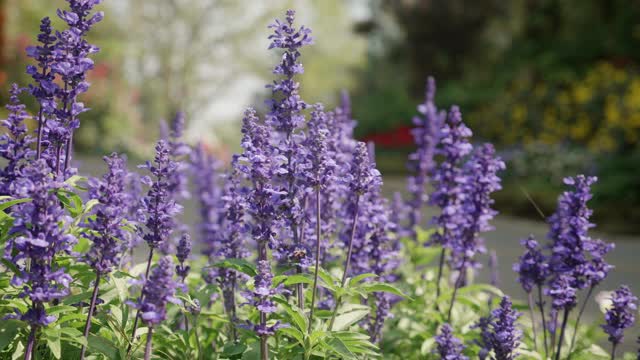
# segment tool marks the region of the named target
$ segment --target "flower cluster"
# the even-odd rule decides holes
[[[61,188],[61,184],[50,178],[50,169],[42,159],[32,162],[21,169],[19,178],[9,185],[11,196],[18,198],[28,198],[32,201],[17,205],[13,212],[14,222],[10,233],[17,236],[6,243],[5,258],[17,266],[18,271],[11,281],[13,286],[22,287],[21,296],[29,298],[32,304],[30,308],[21,315],[21,319],[35,326],[44,326],[54,321],[56,317],[47,315],[43,304],[66,297],[69,292],[69,285],[72,279],[55,261],[56,255],[70,252],[76,240],[67,230],[70,222],[61,205],[60,201],[56,195],[56,190]]]
[[[525,250],[524,254],[519,258],[519,262],[513,265],[513,270],[519,274],[518,280],[526,293],[531,293],[535,286],[542,287],[549,275],[549,266],[546,258],[532,234],[527,239],[523,239],[521,243]]]
[[[89,194],[92,199],[96,199],[99,203],[94,207],[95,219],[88,219],[86,237],[92,241],[92,245],[85,257],[87,262],[91,266],[100,274],[110,273],[114,266],[119,264],[120,257],[125,244],[120,241],[126,236],[123,226],[127,213],[122,211],[129,199],[125,189],[125,181],[128,174],[125,160],[115,153],[104,159],[108,167],[108,172],[100,179],[91,179],[89,183]]]
[[[427,80],[425,102],[418,107],[418,110],[421,115],[413,118],[413,122],[416,127],[411,131],[416,145],[417,145],[417,150],[409,156],[409,169],[414,175],[408,177],[408,191],[411,195],[411,199],[407,202],[410,209],[409,214],[409,231],[415,239],[415,227],[421,225],[421,214],[428,197],[425,192],[425,188],[431,174],[435,165],[434,158],[436,148],[439,138],[440,129],[446,115],[444,112],[438,112],[434,101],[436,89],[435,79],[430,76]]]
[[[516,322],[520,314],[513,309],[511,301],[506,295],[502,299],[498,308],[492,311],[490,323],[487,336],[491,348],[495,354],[495,359],[506,360],[514,360],[518,355],[517,350],[520,344],[522,337],[522,332],[517,326]]]
[[[468,140],[472,133],[470,129],[462,122],[462,115],[457,107],[452,107],[441,130],[440,139],[440,146],[436,152],[444,158],[434,170],[432,178],[435,188],[429,200],[430,205],[439,207],[441,211],[440,215],[435,216],[432,220],[441,230],[432,235],[431,242],[449,249],[458,239],[462,238],[461,232],[463,228],[460,223],[463,220],[460,215],[466,179],[464,173],[462,161],[471,151],[472,147]]]
[[[179,278],[183,281],[187,276],[191,268],[187,263],[187,261],[191,253],[192,247],[191,239],[188,232],[184,232],[181,236],[180,240],[177,247],[176,256],[179,262],[176,266],[176,273]]]
[[[30,147],[34,139],[27,132],[27,128],[24,122],[29,116],[25,109],[25,105],[23,105],[18,97],[23,90],[18,87],[17,84],[12,84],[10,91],[10,103],[6,105],[9,114],[7,119],[1,121],[0,124],[6,128],[7,132],[0,135],[0,157],[6,160],[6,164],[4,168],[0,168],[0,196],[4,196],[9,195],[10,189],[10,184],[18,178],[21,170],[34,157],[34,152]]]
[[[464,346],[460,340],[453,335],[453,331],[452,327],[448,324],[444,324],[440,330],[440,334],[435,337],[437,345],[436,353],[439,355],[440,359],[453,360],[468,360],[468,357],[463,355],[462,352],[464,350]]]
[[[158,325],[166,319],[166,307],[168,302],[178,303],[179,301],[174,297],[176,289],[178,285],[173,278],[174,274],[173,270],[174,266],[170,256],[165,256],[159,260],[157,266],[153,269],[149,278],[144,280],[141,300],[134,306],[140,310],[142,320],[151,327]]]
[[[635,321],[635,315],[637,311],[638,298],[631,293],[629,287],[623,285],[612,293],[611,298],[611,305],[605,315],[606,324],[601,326],[609,337],[608,339],[612,344],[616,345],[622,342],[625,330],[633,325]]]
[[[141,179],[143,183],[150,187],[149,191],[143,199],[139,212],[145,219],[144,223],[146,227],[147,231],[143,233],[142,237],[147,243],[151,249],[155,249],[169,241],[172,233],[175,227],[175,221],[174,217],[181,211],[181,207],[177,204],[171,191],[173,187],[174,172],[177,171],[177,164],[171,159],[169,143],[160,139],[156,145],[156,152],[154,163],[148,162],[140,167],[147,170],[152,174],[153,178],[146,176]]]

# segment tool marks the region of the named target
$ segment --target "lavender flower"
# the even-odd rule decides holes
[[[464,192],[465,178],[462,167],[462,159],[471,152],[472,147],[468,140],[472,135],[471,131],[462,121],[462,117],[458,108],[454,106],[450,110],[446,122],[441,129],[440,140],[441,147],[436,152],[445,159],[435,168],[432,179],[435,189],[429,200],[429,205],[440,207],[441,213],[433,218],[432,222],[436,224],[441,230],[432,235],[430,243],[450,248],[454,242],[461,238],[461,221],[460,210]]]
[[[174,216],[178,214],[182,209],[180,205],[176,204],[173,194],[170,191],[173,185],[174,174],[177,169],[177,164],[170,157],[170,148],[167,142],[160,139],[156,145],[156,152],[154,164],[148,162],[140,167],[149,171],[153,175],[153,180],[147,176],[142,179],[142,182],[150,187],[149,191],[143,199],[141,208],[138,213],[145,214],[146,218],[144,222],[147,230],[142,236],[152,250],[157,248],[169,240],[172,232],[175,227],[175,223]]]
[[[174,297],[175,291],[178,285],[173,278],[174,274],[173,271],[174,265],[170,256],[165,256],[159,260],[157,265],[152,271],[150,276],[144,282],[141,299],[134,307],[140,310],[141,314],[141,318],[148,326],[153,327],[158,325],[166,319],[166,307],[169,302],[178,303],[178,300]]]
[[[29,84],[29,90],[31,94],[39,103],[37,141],[37,158],[39,159],[41,155],[45,121],[49,117],[55,112],[56,106],[54,99],[55,95],[58,91],[59,87],[54,81],[56,75],[50,70],[53,63],[53,52],[55,48],[54,44],[57,38],[52,35],[51,21],[47,16],[41,20],[40,31],[37,38],[40,45],[36,46],[29,46],[26,50],[27,56],[36,60],[38,66],[30,65],[27,66],[26,71],[34,80],[34,84]]]
[[[264,321],[261,320],[260,323],[249,326],[257,335],[262,337],[274,335],[276,330],[281,327],[279,321],[272,325],[267,325],[266,321],[266,317],[277,310],[277,305],[271,298],[280,290],[273,288],[272,283],[273,276],[271,273],[271,267],[268,260],[259,260],[257,267],[257,274],[254,279],[254,290],[245,294],[249,300],[248,304],[253,305],[260,313],[261,318],[265,319]]]
[[[462,355],[462,352],[465,348],[461,341],[453,335],[453,330],[449,324],[444,324],[440,330],[440,334],[435,337],[437,345],[437,353],[442,360],[468,360],[467,356]]]
[[[18,97],[23,90],[19,88],[16,84],[12,84],[10,92],[10,103],[5,106],[9,112],[8,119],[0,121],[0,124],[6,128],[7,132],[0,135],[0,156],[6,160],[6,164],[4,168],[0,168],[0,196],[5,196],[10,194],[10,184],[14,182],[20,175],[21,170],[34,156],[34,151],[30,148],[33,138],[27,134],[27,128],[24,122],[29,116],[25,110],[25,106],[20,101]]]
[[[564,178],[564,184],[575,187],[573,191],[566,191],[559,197],[557,211],[549,219],[551,229],[548,237],[552,240],[550,262],[551,270],[556,274],[569,274],[572,280],[571,287],[578,289],[582,289],[588,286],[586,276],[589,266],[589,262],[586,251],[592,239],[588,236],[588,230],[594,226],[589,220],[592,212],[587,206],[587,202],[591,198],[590,187],[597,179],[593,177],[587,177],[582,174],[574,178]]]
[[[465,183],[463,187],[464,195],[459,207],[456,221],[460,231],[460,238],[452,239],[450,246],[452,251],[451,258],[452,267],[459,272],[459,279],[456,283],[456,287],[460,287],[467,268],[473,268],[479,266],[474,258],[475,254],[486,252],[484,240],[479,234],[494,229],[488,222],[498,213],[490,207],[494,203],[490,193],[501,189],[500,180],[496,173],[505,168],[505,164],[500,158],[495,156],[495,150],[491,144],[486,144],[476,149],[464,167]]]
[[[176,273],[180,279],[184,282],[184,280],[187,276],[190,270],[190,266],[186,264],[186,260],[187,261],[191,253],[192,247],[190,235],[186,232],[183,232],[177,248],[176,256],[179,262],[176,266]]]
[[[359,142],[356,147],[351,165],[351,173],[349,177],[346,181],[349,185],[351,192],[356,195],[363,195],[371,191],[376,191],[382,184],[381,173],[375,168],[375,164],[371,164],[366,145],[364,142]]]
[[[590,254],[590,260],[585,270],[584,275],[589,286],[593,288],[603,281],[614,267],[614,266],[607,263],[604,258],[606,254],[615,248],[615,244],[610,244],[598,239],[589,241],[584,244],[584,249]]]
[[[560,274],[553,279],[550,284],[548,289],[545,289],[545,293],[552,298],[552,308],[557,311],[563,310],[567,311],[575,307],[577,300],[577,289],[572,286],[577,282],[570,274]]]
[[[125,160],[114,153],[108,157],[103,157],[109,169],[102,179],[91,179],[89,183],[89,194],[92,199],[96,199],[99,203],[94,207],[95,219],[88,220],[86,237],[92,241],[92,245],[85,257],[88,264],[99,274],[106,274],[112,271],[113,267],[118,264],[123,248],[121,241],[126,236],[123,227],[127,213],[121,210],[127,206],[128,197],[125,191],[125,182],[128,174]]]
[[[476,328],[480,330],[480,339],[473,341],[481,347],[478,353],[479,360],[485,360],[493,348],[492,341],[491,325],[493,320],[491,313],[490,315],[486,316],[480,318],[476,324],[472,325],[472,328]]]
[[[434,167],[434,157],[440,131],[444,118],[444,114],[438,112],[434,102],[436,87],[435,81],[433,77],[429,77],[427,80],[425,102],[418,107],[418,111],[422,116],[413,118],[413,122],[416,127],[411,131],[418,149],[409,156],[409,169],[414,174],[408,178],[408,190],[411,195],[411,199],[408,203],[409,207],[409,231],[416,240],[415,226],[421,226],[421,216],[422,210],[428,199],[425,191],[425,187]]]
[[[517,349],[522,336],[522,331],[516,325],[516,321],[521,315],[512,308],[512,304],[508,296],[504,296],[500,303],[500,307],[492,311],[492,320],[490,324],[489,342],[495,354],[495,360],[513,360],[518,356]]]
[[[304,183],[305,177],[298,178],[298,174],[308,168],[304,135],[302,130],[305,120],[302,111],[309,106],[299,96],[299,83],[295,80],[295,76],[304,72],[303,65],[299,61],[301,47],[312,43],[311,30],[303,26],[299,28],[294,26],[295,14],[294,10],[287,10],[285,22],[277,20],[268,27],[274,30],[269,37],[270,42],[269,49],[280,49],[284,50],[279,64],[274,68],[273,74],[281,77],[266,87],[272,90],[272,96],[266,102],[270,110],[264,122],[275,131],[270,132],[273,150],[284,158],[277,165],[277,170],[273,179],[273,185],[281,194],[281,223],[278,230],[279,245],[274,248],[274,258],[297,265],[298,271],[309,264],[309,253],[303,243],[304,202],[307,184]]]
[[[11,281],[13,286],[22,287],[20,296],[28,298],[32,304],[26,312],[18,314],[21,319],[31,324],[33,328],[46,325],[56,320],[55,316],[47,315],[43,304],[67,297],[72,279],[55,261],[55,255],[62,253],[69,253],[77,240],[67,230],[70,220],[66,215],[55,193],[62,185],[52,180],[50,176],[50,170],[43,159],[31,163],[21,169],[19,178],[10,185],[11,196],[18,198],[30,198],[31,201],[17,205],[13,213],[14,221],[10,234],[14,237],[7,242],[4,257],[18,268]]]
[[[526,293],[530,294],[535,286],[542,286],[548,277],[549,275],[549,266],[546,257],[542,252],[538,244],[533,235],[530,235],[527,239],[523,239],[521,243],[525,248],[524,254],[519,258],[519,262],[513,265],[513,271],[519,274],[518,280]]]
[[[57,14],[68,26],[67,30],[56,33],[57,40],[53,54],[54,62],[51,66],[52,73],[59,75],[65,87],[57,89],[56,95],[62,106],[55,111],[55,119],[50,119],[49,130],[53,138],[65,142],[66,151],[64,165],[66,170],[69,164],[71,153],[73,131],[79,127],[78,115],[88,110],[82,102],[77,101],[77,97],[88,90],[89,84],[86,80],[86,73],[93,68],[94,64],[89,56],[100,51],[97,47],[87,42],[85,37],[91,27],[103,19],[104,15],[101,11],[91,15],[94,6],[98,5],[102,0],[67,0],[70,11],[58,9]]]
[[[635,323],[635,316],[637,309],[638,298],[634,296],[628,286],[624,285],[613,292],[611,296],[611,306],[607,311],[605,315],[605,324],[601,325],[605,333],[609,336],[608,340],[613,344],[615,352],[615,347],[623,341],[625,328],[626,329],[630,327]]]

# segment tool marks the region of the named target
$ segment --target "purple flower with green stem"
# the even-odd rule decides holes
[[[408,183],[407,187],[412,199],[408,200],[409,214],[409,231],[415,242],[417,234],[414,227],[421,226],[422,211],[428,200],[425,188],[435,166],[434,158],[441,126],[446,116],[444,112],[439,113],[436,107],[434,100],[436,89],[435,79],[432,76],[427,79],[425,102],[418,107],[420,115],[413,118],[413,124],[416,126],[411,131],[417,147],[416,151],[409,156],[409,170],[413,173],[408,178]]]
[[[177,247],[176,256],[179,262],[176,266],[176,275],[180,278],[181,282],[184,282],[191,268],[188,264],[188,260],[191,253],[192,247],[191,239],[189,233],[185,231],[182,234],[179,242]]]
[[[484,144],[476,149],[464,167],[465,186],[463,188],[464,198],[458,208],[459,212],[455,221],[459,225],[460,237],[452,239],[451,247],[451,260],[452,268],[457,270],[458,274],[448,312],[448,319],[451,320],[451,312],[456,299],[457,289],[462,286],[468,268],[474,268],[478,266],[475,258],[476,254],[486,252],[484,241],[480,234],[494,229],[489,222],[497,213],[492,207],[494,201],[491,197],[492,193],[501,189],[501,181],[497,173],[505,168],[504,162],[495,155],[495,150],[491,144]]]
[[[628,286],[623,285],[611,294],[611,305],[607,310],[605,316],[605,324],[601,326],[608,337],[608,341],[612,343],[611,359],[614,359],[617,346],[623,341],[624,335],[624,331],[628,328],[632,327],[635,322],[635,318],[638,304],[638,298],[634,296]]]
[[[454,336],[452,327],[448,324],[445,323],[440,329],[440,333],[435,336],[436,346],[436,354],[443,360],[467,360],[470,359],[462,354],[465,347],[459,339]]]
[[[463,173],[463,159],[471,152],[472,147],[468,139],[472,136],[472,132],[462,121],[462,116],[458,107],[453,106],[450,110],[446,119],[440,131],[439,140],[439,146],[436,150],[436,154],[442,156],[443,160],[435,167],[432,177],[434,190],[429,199],[429,205],[438,207],[441,211],[439,215],[433,217],[432,222],[438,226],[439,230],[432,235],[429,244],[442,246],[442,250],[440,255],[437,279],[436,296],[440,296],[440,284],[447,251],[461,236],[461,205],[464,193],[465,177]]]
[[[69,288],[72,278],[56,261],[56,255],[70,252],[77,239],[67,231],[71,220],[66,214],[56,194],[59,189],[63,188],[63,184],[50,177],[50,169],[44,160],[36,160],[23,167],[20,171],[18,178],[10,184],[10,195],[15,198],[29,198],[31,201],[16,205],[12,212],[14,220],[10,233],[10,237],[5,246],[5,259],[15,265],[16,271],[11,281],[12,286],[21,287],[20,297],[28,299],[31,303],[25,312],[19,312],[16,316],[30,325],[31,330],[25,351],[25,359],[31,359],[35,346],[37,329],[56,321],[56,316],[46,314],[45,304],[66,297],[69,293]]]
[[[121,211],[128,201],[128,197],[125,191],[125,181],[128,174],[126,167],[126,161],[115,153],[104,159],[108,167],[108,172],[100,179],[92,178],[89,182],[89,197],[98,201],[93,210],[94,217],[89,218],[86,225],[86,237],[93,242],[84,259],[94,270],[96,274],[93,292],[84,329],[84,337],[88,339],[91,323],[91,318],[96,305],[99,285],[102,278],[107,275],[119,264],[122,251],[125,246],[122,241],[126,236],[123,226],[126,220],[126,212]],[[81,358],[84,358],[86,347],[82,346]]]
[[[273,68],[273,74],[279,77],[266,87],[271,90],[273,96],[265,102],[270,110],[266,117],[266,124],[274,130],[271,134],[273,140],[272,144],[277,152],[287,159],[282,162],[274,180],[276,185],[283,194],[282,209],[283,215],[281,220],[285,226],[280,230],[282,239],[273,254],[278,260],[292,262],[299,274],[310,263],[310,256],[304,245],[304,229],[306,194],[306,185],[297,176],[304,166],[305,159],[304,134],[302,130],[306,118],[302,112],[309,106],[299,96],[300,85],[294,77],[304,72],[303,64],[299,61],[301,48],[312,43],[311,30],[303,26],[298,27],[294,25],[295,11],[287,10],[285,21],[277,20],[268,27],[274,31],[269,37],[270,42],[269,49],[282,49],[281,61]],[[298,306],[304,308],[303,283],[296,286]]]
[[[57,14],[68,26],[66,30],[56,33],[57,40],[52,54],[53,60],[50,71],[61,78],[63,86],[56,89],[56,97],[62,106],[55,109],[55,117],[51,119],[59,124],[49,124],[49,130],[56,147],[56,159],[60,156],[61,147],[65,147],[64,164],[64,173],[68,168],[70,163],[73,138],[73,133],[79,126],[78,115],[88,110],[83,103],[77,100],[78,96],[88,90],[89,84],[86,80],[86,75],[89,70],[93,69],[94,63],[89,56],[98,52],[99,48],[89,43],[85,38],[91,27],[102,20],[104,16],[103,12],[99,11],[92,14],[92,9],[102,1],[100,0],[68,0],[69,10],[58,9]],[[56,160],[56,172],[57,174],[60,163]],[[66,130],[60,132],[61,128]]]
[[[261,359],[268,359],[268,341],[269,332],[276,329],[267,325],[268,316],[272,311],[271,303],[272,289],[270,284],[271,272],[268,254],[268,248],[276,247],[273,227],[278,218],[283,192],[274,188],[272,182],[277,170],[286,158],[274,152],[269,142],[269,134],[266,126],[260,122],[253,109],[247,109],[243,120],[241,145],[243,149],[242,155],[238,156],[235,165],[238,172],[244,175],[251,185],[247,194],[247,214],[250,218],[249,226],[252,238],[256,241],[258,248],[258,274],[254,277],[255,288],[254,292],[249,294],[249,303],[254,305],[260,314],[260,319],[258,324],[253,325],[253,329],[260,338],[260,347]]]
[[[537,303],[542,318],[543,334],[543,338],[545,350],[545,354],[548,354],[546,323],[542,291],[544,285],[550,274],[547,258],[532,234],[526,239],[522,239],[521,244],[525,249],[524,253],[520,256],[519,261],[513,265],[513,271],[519,274],[518,281],[527,294],[530,314],[534,339],[534,345],[537,349],[537,342],[536,321],[533,309],[534,302],[533,297],[533,290],[537,289],[538,298]]]
[[[16,84],[12,84],[10,91],[10,102],[5,106],[9,113],[8,118],[0,122],[0,124],[6,129],[6,133],[0,134],[0,157],[6,160],[6,164],[4,168],[0,168],[0,196],[6,196],[10,194],[10,184],[14,182],[20,175],[21,169],[34,159],[34,151],[30,148],[34,140],[28,133],[28,129],[24,121],[30,117],[25,110],[26,107],[20,101],[19,96],[23,89],[19,88]]]
[[[367,145],[363,142],[358,142],[354,152],[351,164],[351,170],[344,180],[349,189],[349,200],[348,211],[352,214],[349,218],[350,231],[349,236],[346,242],[347,250],[343,275],[341,281],[341,287],[344,288],[349,273],[353,255],[354,245],[358,228],[360,208],[360,203],[363,197],[370,192],[378,191],[382,184],[381,174],[371,162],[367,150]],[[329,325],[329,330],[332,329],[342,299],[339,296],[334,307]]]
[[[146,176],[141,179],[143,183],[150,187],[142,202],[139,212],[143,218],[144,228],[140,227],[138,229],[149,248],[145,277],[148,277],[154,252],[161,246],[170,239],[175,226],[175,217],[183,208],[176,203],[174,195],[171,190],[175,189],[174,180],[178,165],[171,157],[171,148],[165,140],[159,140],[156,145],[156,152],[154,163],[148,162],[140,167],[147,170],[151,173],[151,177]],[[135,334],[139,317],[139,311],[135,318],[133,327],[132,338]],[[143,300],[144,292],[139,297],[139,302]]]
[[[513,309],[511,301],[506,295],[502,299],[498,308],[492,311],[489,327],[488,340],[495,355],[494,359],[499,360],[514,360],[518,355],[517,350],[520,344],[522,337],[522,332],[517,325],[517,319],[522,315]]]
[[[132,305],[137,309],[141,319],[148,327],[147,339],[144,358],[147,360],[151,358],[152,352],[152,336],[154,328],[161,323],[166,320],[167,314],[166,308],[168,303],[179,303],[179,300],[175,298],[175,294],[178,284],[174,279],[174,264],[170,256],[164,256],[159,260],[157,265],[152,271],[150,276],[145,276],[141,282],[143,286],[140,299]]]

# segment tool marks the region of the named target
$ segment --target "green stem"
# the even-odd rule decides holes
[[[314,312],[318,278],[320,257],[321,247],[321,216],[320,189],[319,185],[316,189],[316,246],[315,261],[314,278],[312,290],[312,297],[310,307],[310,311],[308,329],[308,333],[311,334]]]
[[[344,271],[341,281],[341,290],[345,286],[350,264],[353,250],[353,242],[357,226],[357,222],[359,209],[360,194],[356,194],[354,217],[350,237]],[[336,300],[336,302],[329,325],[328,331],[332,331],[332,330],[338,310],[341,304],[342,298],[340,295]]]
[[[148,333],[147,336],[145,351],[144,356],[144,360],[149,360],[151,359],[152,351],[152,339],[153,327],[149,327]]]
[[[560,360],[562,344],[563,344],[566,327],[568,321],[570,309],[565,309],[564,312],[563,320],[557,347],[557,351],[555,355],[555,360]]]
[[[90,331],[91,323],[91,319],[95,309],[98,292],[101,275],[98,271],[96,275],[95,283],[90,304],[89,311],[86,322],[83,335],[88,342],[88,336]],[[84,344],[81,349],[80,360],[84,359],[86,352],[86,347]]]
[[[543,305],[542,288],[539,284],[537,287],[538,291],[538,306],[540,311],[542,323],[543,331],[543,337],[545,352],[545,359],[549,357],[548,345],[547,334],[546,321],[544,307]]]
[[[534,315],[533,302],[533,296],[531,292],[529,292],[528,295],[528,303],[531,320],[532,326],[533,338],[534,344],[534,348],[537,353],[538,350],[537,339],[536,320]]]
[[[589,289],[585,299],[581,307],[577,317],[576,322],[574,326],[574,330],[571,341],[569,351],[569,357],[570,357],[574,347],[578,331],[578,328],[583,314],[594,289],[594,288],[593,284]]]
[[[137,328],[139,320],[140,314],[140,309],[138,309],[135,316],[132,333],[130,342],[127,349],[128,354],[131,350],[132,345],[135,340],[135,335]],[[145,274],[145,279],[148,279],[150,269],[154,250],[153,248],[150,248],[149,253]],[[139,304],[143,299],[143,295],[142,290],[139,298],[138,300]]]

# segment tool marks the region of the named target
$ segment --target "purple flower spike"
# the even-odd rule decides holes
[[[462,122],[462,116],[458,107],[453,106],[450,111],[440,133],[440,147],[436,152],[445,158],[434,170],[433,179],[435,189],[429,200],[429,205],[440,207],[441,213],[433,218],[432,222],[443,230],[439,232],[435,232],[430,239],[430,244],[434,244],[449,248],[461,237],[462,225],[461,207],[465,192],[464,186],[466,181],[463,173],[462,160],[471,152],[472,147],[468,140],[472,134],[471,130]]]
[[[468,360],[469,358],[461,353],[464,350],[464,346],[460,340],[453,335],[453,330],[449,324],[444,324],[440,330],[440,334],[435,337],[437,345],[437,353],[442,360]]]
[[[618,289],[614,291],[611,297],[611,306],[607,311],[605,315],[606,324],[602,325],[605,333],[609,336],[608,340],[615,346],[619,344],[623,341],[625,328],[626,329],[634,325],[637,308],[638,298],[632,294],[629,288],[625,284]]]
[[[519,258],[519,262],[513,265],[513,270],[519,274],[518,280],[526,293],[531,293],[535,286],[542,286],[545,282],[549,275],[549,266],[546,258],[533,235],[530,235],[529,238],[522,240],[521,243],[525,248],[524,254]]]
[[[436,89],[435,79],[432,76],[427,79],[425,102],[418,107],[418,111],[422,116],[414,117],[413,122],[416,127],[411,132],[418,149],[409,156],[409,170],[414,174],[408,178],[408,190],[411,195],[410,201],[408,201],[409,209],[409,231],[415,239],[415,226],[422,226],[421,219],[421,215],[423,208],[427,203],[428,197],[425,192],[425,187],[433,171],[435,165],[434,157],[440,133],[440,129],[445,117],[443,113],[438,113],[434,100]]]
[[[166,320],[166,307],[169,302],[176,303],[180,302],[173,296],[178,285],[173,278],[174,274],[173,271],[174,265],[170,256],[165,256],[159,260],[157,266],[153,269],[149,278],[145,280],[141,298],[142,300],[134,307],[140,310],[141,318],[146,324],[152,327],[157,325]]]
[[[506,296],[501,299],[500,307],[492,311],[492,320],[490,326],[489,341],[495,354],[495,359],[504,360],[513,360],[518,356],[517,349],[519,347],[522,336],[522,331],[517,326],[516,321],[521,315],[512,308],[512,304],[508,296]]]
[[[55,260],[56,254],[69,253],[77,240],[67,232],[71,220],[65,213],[55,191],[63,185],[50,178],[50,169],[43,159],[31,163],[21,169],[19,178],[10,185],[10,195],[16,198],[30,198],[32,201],[16,205],[12,213],[15,220],[9,234],[14,234],[6,244],[4,257],[18,268],[11,281],[12,285],[22,288],[20,296],[28,298],[31,302],[31,307],[24,314],[19,314],[20,318],[34,326],[44,326],[55,320],[55,316],[48,316],[44,308],[45,303],[64,298],[69,294],[69,286],[72,280],[65,270],[57,265]]]
[[[126,179],[128,174],[125,160],[115,153],[110,156],[104,158],[109,170],[101,179],[91,179],[89,183],[89,193],[91,198],[100,201],[94,208],[95,219],[90,219],[85,227],[89,230],[86,235],[92,242],[92,247],[86,255],[86,262],[100,274],[107,274],[118,264],[125,244],[120,241],[127,236],[123,226],[128,213],[121,210],[127,206],[128,196],[125,190]]]
[[[183,209],[175,201],[173,194],[171,191],[174,185],[174,174],[177,170],[177,164],[170,158],[170,148],[168,143],[163,140],[159,140],[156,146],[156,153],[154,163],[148,162],[140,167],[147,170],[152,174],[153,178],[145,177],[141,180],[151,188],[143,199],[141,208],[138,212],[146,217],[144,222],[147,230],[142,237],[147,243],[151,249],[155,249],[168,242],[175,227],[175,222],[174,217]]]
[[[567,274],[560,274],[554,278],[550,284],[548,289],[545,289],[546,294],[552,298],[552,308],[557,311],[564,309],[565,310],[569,310],[576,306],[577,300],[577,289],[572,286],[577,282],[572,276]]]
[[[186,264],[187,261],[191,253],[192,245],[190,235],[186,232],[184,232],[181,237],[181,238],[177,247],[177,251],[176,256],[179,262],[176,266],[176,273],[182,281],[186,278],[190,270],[190,266]]]
[[[16,84],[12,84],[10,92],[10,103],[5,106],[9,113],[7,119],[1,121],[0,124],[8,130],[0,136],[0,157],[6,160],[6,164],[4,168],[0,168],[0,196],[4,196],[9,195],[10,189],[10,184],[16,180],[20,175],[21,170],[27,163],[33,159],[35,153],[30,147],[34,140],[31,136],[27,134],[27,127],[23,120],[31,118],[25,110],[25,106],[20,101],[18,97],[23,90],[19,88]]]

